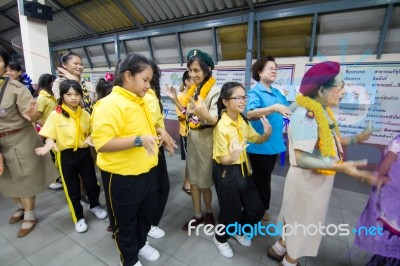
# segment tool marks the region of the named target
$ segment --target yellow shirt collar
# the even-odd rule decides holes
[[[243,120],[242,116],[239,113],[238,117],[238,121],[237,125],[236,122],[231,119],[227,114],[226,111],[223,111],[221,117],[221,119],[220,119],[224,124],[226,126],[233,125],[233,126],[242,124]]]

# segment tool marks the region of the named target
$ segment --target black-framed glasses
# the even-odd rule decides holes
[[[244,102],[242,101],[247,102],[249,98],[249,96],[245,95],[247,96],[239,96],[228,98],[225,99],[233,99],[238,103],[242,102]]]

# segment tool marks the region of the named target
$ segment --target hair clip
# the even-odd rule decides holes
[[[105,80],[108,82],[112,82],[114,79],[114,74],[112,73],[106,73],[105,76]]]

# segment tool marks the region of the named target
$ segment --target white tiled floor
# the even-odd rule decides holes
[[[11,200],[0,196],[0,266],[16,265],[20,266],[31,265],[72,265],[76,266],[107,265],[119,265],[119,256],[110,233],[106,231],[108,220],[101,221],[94,218],[86,209],[85,213],[89,228],[88,232],[81,234],[76,233],[65,201],[63,191],[47,190],[37,197],[37,215],[40,221],[34,231],[24,238],[16,238],[21,223],[9,225],[8,220],[16,209],[14,204]],[[160,259],[154,263],[141,260],[143,265],[165,265],[172,266],[189,265],[193,266],[202,265],[212,266],[231,265],[279,265],[266,256],[266,247],[274,243],[275,239],[268,237],[255,237],[252,247],[243,247],[234,240],[229,240],[235,256],[231,259],[226,259],[218,253],[212,241],[212,237],[204,234],[197,236],[189,236],[181,228],[184,223],[193,216],[191,198],[181,190],[182,176],[184,164],[176,154],[171,158],[167,158],[168,168],[170,175],[171,188],[168,203],[160,227],[166,231],[166,237],[156,240],[150,239],[150,243],[160,251],[161,255]],[[342,236],[324,237],[317,258],[302,258],[301,263],[308,266],[317,265],[329,266],[334,265],[364,265],[369,256],[355,252],[349,253],[355,236]],[[334,188],[329,207],[327,223],[347,223],[354,226],[367,201],[367,195]],[[271,223],[275,222],[280,210],[284,181],[284,177],[273,176],[270,214],[272,218]],[[214,190],[213,204],[214,216],[218,215],[218,204]],[[100,202],[104,205],[104,196],[102,192]]]

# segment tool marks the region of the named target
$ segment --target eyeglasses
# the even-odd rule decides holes
[[[242,101],[247,102],[249,98],[249,96],[236,96],[238,97],[224,98],[228,100],[233,99],[238,103],[242,102],[244,102]]]

